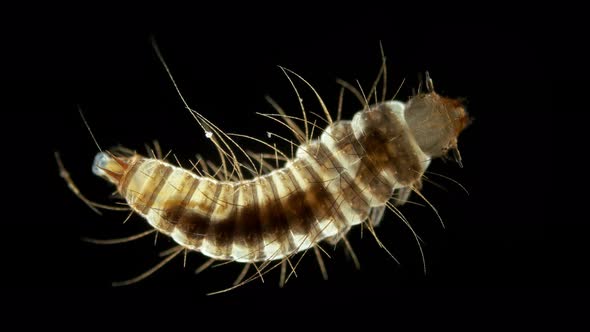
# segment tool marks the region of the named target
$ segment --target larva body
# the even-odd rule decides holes
[[[93,171],[113,183],[132,209],[145,218],[158,231],[170,236],[183,247],[200,252],[215,259],[243,262],[256,262],[280,259],[309,248],[326,239],[336,243],[353,226],[370,219],[372,209],[381,210],[397,189],[403,198],[420,185],[420,180],[431,159],[446,154],[447,150],[456,148],[458,135],[467,123],[467,116],[462,106],[456,101],[442,97],[431,91],[414,97],[406,104],[395,101],[377,103],[356,113],[351,121],[336,120],[326,128],[319,138],[299,145],[296,155],[281,168],[246,181],[221,181],[197,175],[188,170],[174,166],[158,159],[145,158],[137,154],[125,157],[101,152],[96,156]],[[370,221],[376,224],[383,213],[378,213]]]

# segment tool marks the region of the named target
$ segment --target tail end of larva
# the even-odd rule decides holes
[[[117,157],[107,152],[100,152],[95,156],[92,168],[93,173],[105,179],[114,184],[118,185],[129,164],[127,158],[123,158]]]

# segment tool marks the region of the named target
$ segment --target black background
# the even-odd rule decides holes
[[[367,308],[383,299],[390,305],[421,307],[424,302],[441,304],[458,296],[473,299],[497,298],[505,304],[517,299],[540,299],[562,287],[577,295],[589,276],[583,264],[586,248],[581,233],[575,230],[582,221],[567,216],[567,205],[561,205],[553,165],[559,153],[549,128],[551,106],[556,103],[553,87],[559,83],[551,77],[554,59],[543,46],[551,35],[525,24],[514,28],[504,25],[513,18],[466,21],[463,15],[451,14],[432,22],[425,18],[401,22],[372,15],[346,18],[315,17],[312,24],[304,15],[289,19],[274,15],[246,18],[196,13],[191,24],[153,16],[157,24],[136,24],[132,17],[124,17],[119,24],[104,16],[90,23],[84,15],[53,22],[22,23],[5,41],[3,125],[8,200],[5,204],[2,287],[9,291],[51,298],[58,294],[85,303],[153,296],[190,302],[198,306],[241,304],[243,299],[281,311],[284,304],[309,303],[322,299],[333,304],[363,303]],[[263,98],[268,93],[291,114],[300,114],[295,94],[277,64],[292,69],[313,84],[333,111],[340,91],[334,79],[341,78],[368,89],[380,67],[380,40],[388,60],[390,95],[405,77],[398,99],[405,99],[417,85],[417,74],[429,69],[440,94],[463,98],[474,122],[458,139],[465,168],[438,160],[428,169],[448,176],[465,185],[470,194],[445,179],[432,177],[446,191],[426,182],[423,193],[437,208],[445,222],[444,230],[430,208],[407,205],[402,210],[424,241],[427,271],[424,276],[420,255],[410,232],[389,212],[378,229],[379,237],[401,262],[398,266],[365,231],[363,240],[357,228],[349,235],[361,262],[361,271],[357,271],[341,249],[325,248],[333,258],[326,259],[330,279],[324,282],[310,252],[286,288],[278,289],[278,273],[270,273],[263,283],[256,281],[227,294],[209,298],[203,294],[229,286],[241,268],[233,264],[214,268],[196,276],[191,272],[205,260],[200,254],[189,254],[186,269],[178,258],[138,285],[113,289],[110,282],[135,276],[158,262],[157,253],[173,244],[161,235],[155,248],[152,237],[123,245],[99,246],[82,242],[79,237],[114,238],[134,234],[148,227],[139,216],[122,225],[126,214],[105,212],[101,217],[92,212],[68,190],[58,173],[53,154],[56,150],[85,196],[106,203],[113,188],[90,172],[96,148],[77,111],[79,104],[103,149],[120,144],[143,152],[145,144],[157,138],[165,150],[172,149],[183,162],[198,152],[209,158],[215,155],[207,139],[185,110],[149,43],[154,35],[188,103],[226,131],[248,134],[264,139],[268,130],[286,134],[276,124],[253,113],[273,111]],[[360,105],[348,93],[343,118],[350,118]],[[304,98],[308,110],[321,110],[307,91]],[[243,142],[255,150],[259,145]]]

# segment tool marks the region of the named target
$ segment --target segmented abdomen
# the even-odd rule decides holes
[[[383,206],[391,196],[394,189],[410,186],[420,179],[430,159],[420,149],[405,122],[402,105],[392,102],[374,105],[371,109],[358,112],[351,121],[338,121],[329,126],[318,139],[302,145],[298,148],[296,157],[282,168],[250,180],[238,182],[220,181],[211,178],[198,176],[189,171],[156,159],[149,159],[136,155],[129,160],[119,180],[118,189],[132,208],[147,219],[152,226],[171,237],[180,244],[214,258],[248,262],[279,259],[310,247],[327,238],[339,238],[348,232],[350,227],[367,219],[371,207]]]

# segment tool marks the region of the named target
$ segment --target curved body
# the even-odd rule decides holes
[[[354,226],[369,219],[371,209],[383,207],[391,197],[395,190],[416,189],[431,159],[445,153],[447,149],[456,147],[456,135],[464,128],[466,115],[462,107],[432,92],[414,97],[407,105],[396,101],[378,103],[356,113],[351,121],[337,121],[328,126],[319,138],[300,145],[295,158],[289,161],[281,168],[246,181],[220,181],[198,175],[160,160],[140,156],[120,157],[105,153],[98,153],[93,169],[95,173],[116,184],[119,192],[136,212],[146,218],[153,227],[172,238],[181,245],[216,259],[252,262],[280,259],[309,248],[326,239],[336,242]],[[449,133],[439,142],[426,139],[423,135],[433,135],[430,131],[423,132],[424,127],[436,129],[438,125]],[[452,115],[447,125],[437,117],[437,107]],[[429,96],[436,99],[430,105],[421,100]]]

